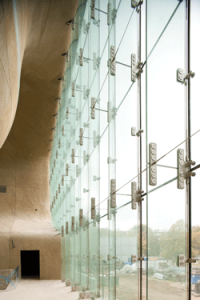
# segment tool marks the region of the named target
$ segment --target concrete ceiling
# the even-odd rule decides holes
[[[65,25],[75,16],[78,0],[18,0],[14,1],[8,0],[2,0],[0,4],[0,69],[1,86],[0,87],[0,147],[4,144],[5,140],[15,149],[18,157],[31,157],[44,156],[51,147],[51,140],[54,132],[50,129],[55,126],[55,117],[52,116],[57,110],[57,102],[55,99],[60,96],[61,88],[61,83],[58,79],[64,74],[65,62],[65,56],[60,56],[67,51],[71,42],[71,25]]]

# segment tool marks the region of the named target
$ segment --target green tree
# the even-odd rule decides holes
[[[199,257],[200,255],[200,226],[194,226],[192,229],[192,256],[195,257]]]
[[[148,246],[148,255],[151,256],[158,256],[160,252],[160,244],[158,236],[155,233],[152,229],[143,224],[142,227],[142,250],[143,256],[146,256],[147,248],[147,244]],[[123,236],[136,237],[138,240],[138,252],[139,250],[139,228],[137,225],[133,227],[128,231],[118,231],[116,232],[117,236]],[[147,241],[147,229],[148,231],[148,244]]]
[[[161,251],[160,255],[164,258],[166,259],[170,259],[174,261],[176,261],[179,254],[184,254],[185,252],[185,224],[183,220],[178,220],[177,222],[170,227],[169,231],[161,235],[160,242]]]

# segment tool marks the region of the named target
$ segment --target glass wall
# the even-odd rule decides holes
[[[80,0],[75,18],[67,24],[71,29],[71,44],[67,53],[63,54],[66,58],[66,68],[62,80],[62,91],[58,100],[58,110],[50,163],[50,205],[53,226],[61,233],[62,279],[74,291],[79,291],[81,299],[88,296],[107,300],[164,299],[191,299],[196,296],[200,296],[200,243],[198,213],[198,175],[193,179],[194,171],[198,173],[199,134],[200,126],[198,119],[198,78],[193,72],[199,62],[196,34],[191,34],[200,24],[198,16],[198,1],[156,0],[141,1],[117,0]]]

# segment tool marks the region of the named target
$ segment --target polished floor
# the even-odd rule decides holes
[[[21,280],[17,286],[16,290],[1,292],[0,295],[0,299],[3,300],[75,300],[79,299],[79,293],[77,292],[71,292],[71,287],[66,287],[64,283],[59,280]]]

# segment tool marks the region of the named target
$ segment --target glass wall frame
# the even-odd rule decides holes
[[[198,224],[192,221],[192,190],[192,180],[194,166],[192,153],[196,154],[198,150],[193,150],[192,143],[198,148],[198,122],[191,120],[192,86],[194,75],[190,68],[191,1],[171,1],[152,0],[140,1],[104,0],[80,0],[75,18],[68,26],[71,26],[72,43],[66,55],[66,70],[62,80],[63,88],[58,103],[58,111],[50,162],[50,180],[52,223],[61,235],[62,279],[75,291],[80,291],[80,299],[90,293],[91,297],[114,300],[119,299],[192,299],[192,295],[198,295],[198,257],[193,256],[198,254]],[[183,159],[183,168],[179,166],[179,159]],[[197,132],[191,131],[191,123],[195,128]],[[199,206],[195,203],[195,210]]]

